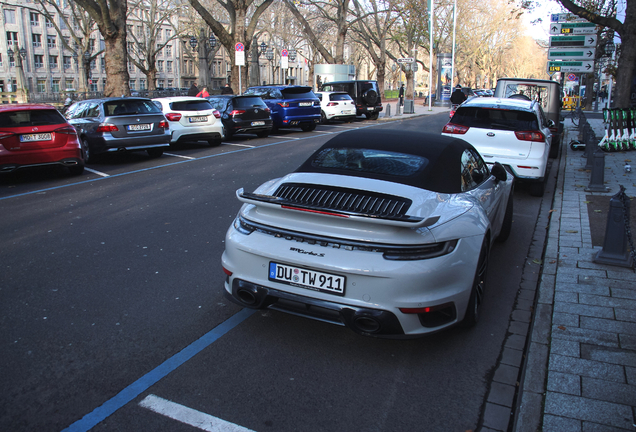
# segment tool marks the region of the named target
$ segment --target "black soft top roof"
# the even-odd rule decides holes
[[[330,140],[321,147],[298,168],[295,172],[313,172],[363,177],[400,183],[440,193],[461,193],[461,156],[466,149],[473,149],[472,145],[463,140],[431,133],[386,129],[369,128],[341,133]],[[428,163],[420,170],[409,176],[384,175],[338,168],[315,166],[311,162],[324,150],[331,148],[342,148],[380,150],[417,156],[427,159]]]

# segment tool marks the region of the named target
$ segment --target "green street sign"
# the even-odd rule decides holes
[[[578,22],[573,23],[556,23],[550,24],[550,35],[571,35],[592,34],[596,34],[597,30],[597,25],[593,23],[587,22]]]
[[[550,48],[548,51],[548,60],[590,60],[594,61],[596,48],[584,48]]]
[[[590,73],[594,71],[594,61],[548,61],[547,70],[549,74],[553,74],[557,72],[568,73],[572,72],[575,73],[585,72],[586,73]]]
[[[550,48],[563,47],[595,47],[597,43],[597,35],[582,35],[580,36],[551,36],[549,46]]]

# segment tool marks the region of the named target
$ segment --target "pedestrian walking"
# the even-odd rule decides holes
[[[197,95],[196,93],[196,97],[199,97],[204,98],[209,97],[209,94],[207,88],[208,87],[204,87]]]
[[[462,86],[458,84],[455,89],[451,95],[450,100],[452,105],[458,105],[464,102],[467,98],[467,97],[462,90]]]
[[[405,90],[404,88],[404,84],[402,84],[399,91],[399,100],[400,106],[403,106],[404,104],[404,94]]]
[[[199,90],[197,86],[197,82],[195,81],[193,81],[191,86],[187,94],[189,96],[196,96],[199,92]]]

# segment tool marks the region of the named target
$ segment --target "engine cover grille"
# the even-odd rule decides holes
[[[383,217],[399,218],[404,216],[413,202],[409,199],[391,195],[345,188],[292,183],[285,183],[277,189],[274,195],[292,204],[314,208]]]

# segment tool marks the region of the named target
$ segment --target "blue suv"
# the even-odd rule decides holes
[[[321,119],[321,108],[320,101],[309,86],[281,85],[266,85],[264,86],[257,86],[248,88],[242,95],[252,95],[261,97],[270,109],[273,122],[273,129],[295,127],[299,127],[304,131],[310,131],[314,130]]]

